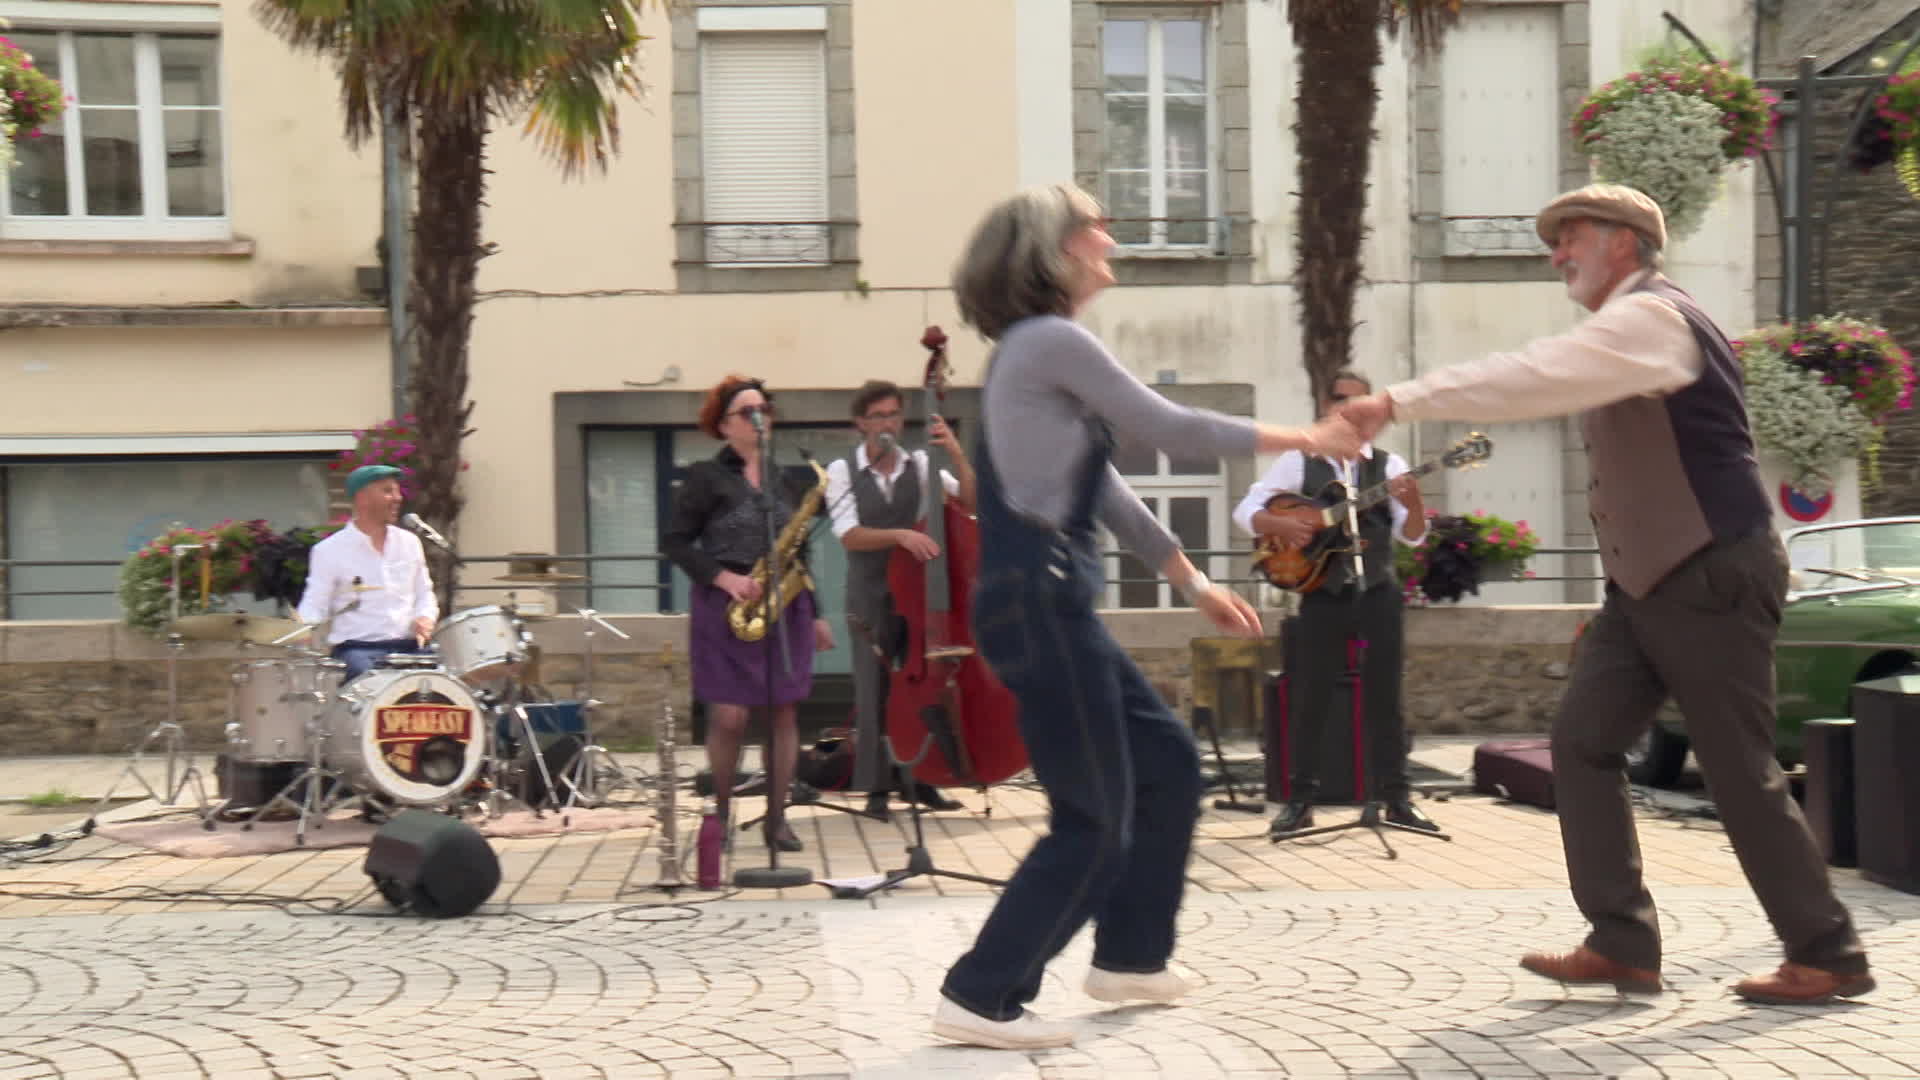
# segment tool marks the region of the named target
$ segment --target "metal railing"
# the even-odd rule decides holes
[[[596,580],[593,570],[597,564],[636,563],[656,567],[666,556],[656,553],[594,553],[570,555],[518,554],[460,556],[464,567],[538,560],[560,566],[580,566],[582,580],[546,582],[498,582],[471,572],[463,574],[458,589],[463,592],[572,591],[614,590],[654,593],[657,611],[672,614],[675,579],[632,582]],[[23,598],[116,596],[118,592],[118,579],[105,587],[86,589],[13,589],[11,570],[20,569],[120,568],[125,560],[50,560],[0,559],[0,621],[11,617],[12,601]],[[1204,568],[1211,559],[1236,557],[1248,572],[1229,575],[1208,575],[1218,584],[1236,586],[1244,593],[1269,584],[1265,577],[1251,573],[1249,548],[1185,549],[1186,556]],[[1138,558],[1123,550],[1102,551],[1101,560],[1110,572],[1105,582],[1110,586],[1163,584],[1165,580],[1155,573],[1133,576],[1118,573],[1121,560]],[[1601,574],[1540,576],[1514,579],[1514,583],[1598,582]],[[1597,555],[1595,548],[1542,547],[1535,550],[1535,556]],[[244,590],[234,595],[252,596]]]

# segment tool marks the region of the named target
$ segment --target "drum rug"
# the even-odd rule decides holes
[[[95,835],[166,854],[189,858],[213,858],[260,855],[293,850],[314,850],[368,845],[379,827],[361,820],[355,812],[341,812],[316,829],[310,821],[303,846],[296,842],[297,820],[261,821],[248,830],[239,822],[216,821],[214,831],[207,831],[197,818],[98,826]],[[469,817],[464,820],[489,838],[526,838],[653,827],[655,814],[647,808],[603,807],[574,809],[564,814],[548,811],[536,817],[531,811],[515,810],[491,820]]]

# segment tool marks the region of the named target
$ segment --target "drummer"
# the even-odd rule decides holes
[[[400,468],[369,464],[351,471],[344,486],[353,508],[351,523],[311,548],[308,575],[297,613],[304,623],[317,624],[333,619],[325,634],[332,657],[346,664],[345,682],[371,669],[383,655],[424,652],[440,613],[419,537],[395,525],[404,499],[399,484]]]

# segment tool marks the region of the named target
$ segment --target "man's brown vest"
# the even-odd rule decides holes
[[[1690,296],[1659,274],[1652,274],[1633,291],[1650,293],[1676,307],[1688,324],[1705,359],[1700,378],[1677,392],[1662,396],[1636,396],[1583,413],[1581,420],[1590,463],[1590,511],[1606,576],[1632,597],[1644,597],[1680,564],[1710,543],[1731,541],[1771,526],[1771,510],[1760,477],[1745,407],[1741,366],[1728,339]]]

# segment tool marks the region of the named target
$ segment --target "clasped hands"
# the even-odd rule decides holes
[[[1309,452],[1331,458],[1350,458],[1358,454],[1361,446],[1376,436],[1393,418],[1392,400],[1384,393],[1375,393],[1338,403],[1329,414],[1317,421],[1306,432],[1312,443]]]

